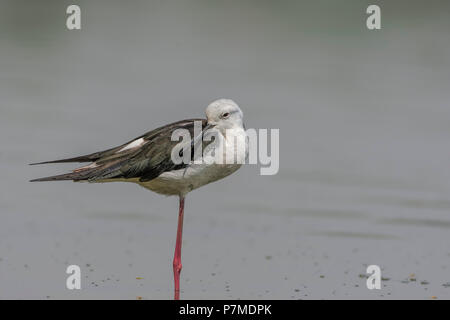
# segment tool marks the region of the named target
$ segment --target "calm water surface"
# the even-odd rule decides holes
[[[352,1],[340,6],[333,1],[232,4],[141,2],[126,6],[121,2],[82,1],[82,31],[65,30],[65,3],[50,1],[46,5],[4,0],[0,16],[0,171],[0,298],[76,299],[83,298],[167,299],[172,297],[172,259],[177,217],[177,199],[158,196],[132,184],[27,183],[29,179],[59,173],[74,168],[69,165],[29,167],[27,163],[92,152],[117,145],[165,123],[191,117],[201,117],[207,104],[218,97],[232,98],[242,106],[248,128],[280,128],[280,172],[274,176],[260,176],[258,166],[246,166],[231,177],[189,194],[186,203],[183,251],[182,297],[214,299],[410,298],[415,299],[450,298],[450,85],[450,24],[448,3],[436,1],[435,5],[408,1],[409,11],[400,3],[383,3],[383,28],[373,33],[364,28],[366,2]],[[382,267],[383,289],[370,291],[365,286],[366,266],[374,264]],[[66,266],[75,263],[82,268],[82,291],[66,290]]]

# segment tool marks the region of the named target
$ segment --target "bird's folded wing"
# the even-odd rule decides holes
[[[173,131],[177,129],[188,129],[194,140],[194,123],[199,120],[202,125],[202,131],[206,126],[206,120],[200,119],[190,119],[180,121],[155,129],[120,146],[103,151],[94,153],[87,155],[73,158],[43,162],[41,163],[82,162],[93,162],[92,164],[76,169],[70,173],[32,180],[33,181],[52,181],[63,180],[86,181],[95,181],[113,179],[121,179],[138,178],[142,181],[147,181],[152,180],[164,172],[183,168],[187,164],[174,164],[171,158],[172,150],[179,142],[171,139]]]

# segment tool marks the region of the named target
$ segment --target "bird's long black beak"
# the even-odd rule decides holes
[[[202,131],[202,135],[203,134],[208,130],[216,126],[214,125],[216,124],[210,124],[208,123]]]
[[[203,129],[201,133],[191,141],[191,146],[192,148],[197,145],[197,143],[203,140],[203,137],[205,133],[206,132],[210,129],[216,126],[214,125],[216,124],[207,124]]]

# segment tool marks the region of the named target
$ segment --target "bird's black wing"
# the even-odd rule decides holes
[[[37,163],[35,164],[48,163],[81,162],[93,162],[92,164],[75,170],[70,173],[37,179],[30,181],[54,181],[63,180],[86,181],[93,181],[113,179],[121,179],[138,178],[142,181],[148,181],[155,178],[164,172],[184,168],[186,164],[174,164],[171,158],[172,149],[180,142],[171,140],[173,131],[177,129],[185,129],[189,130],[191,136],[194,140],[194,124],[196,121],[200,122],[203,131],[208,123],[203,119],[189,119],[176,122],[156,129],[148,132],[120,146],[103,151],[83,156],[66,159]],[[125,148],[131,143],[142,138],[143,140],[140,144],[135,147]]]

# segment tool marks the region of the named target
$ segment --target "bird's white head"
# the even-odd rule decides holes
[[[243,113],[237,104],[233,100],[229,99],[220,99],[211,103],[206,109],[206,115],[208,124],[212,125],[221,130],[231,129],[237,127],[243,127]]]

